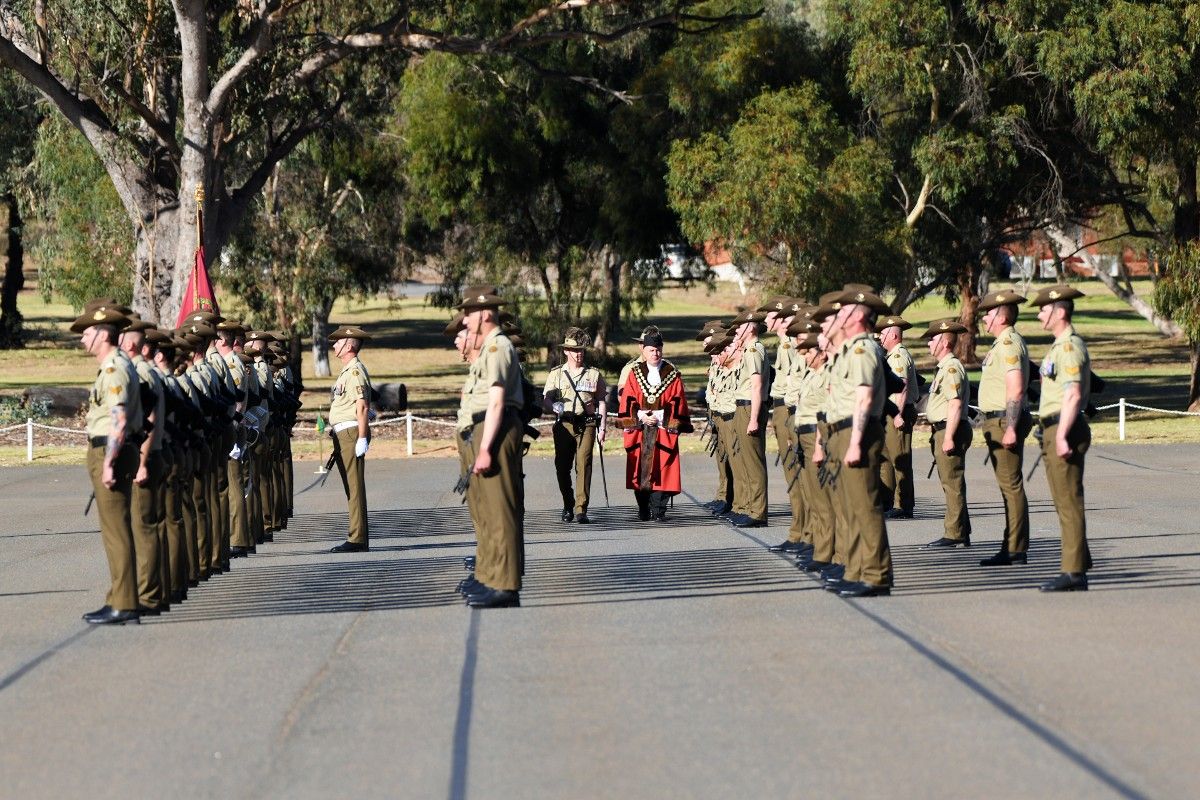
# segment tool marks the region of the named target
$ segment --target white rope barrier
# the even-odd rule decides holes
[[[1098,413],[1118,409],[1118,432],[1120,441],[1126,440],[1126,415],[1128,409],[1187,417],[1200,417],[1200,412],[1178,411],[1130,403],[1121,397],[1118,402],[1098,407]],[[407,411],[403,416],[370,422],[369,428],[405,423],[406,454],[411,457],[414,453],[413,424],[417,422],[440,427],[457,428],[456,423],[438,419],[416,416]],[[0,428],[0,434],[8,433],[22,428],[26,428],[26,460],[30,462],[34,460],[34,428],[69,434],[87,435],[86,430],[47,425],[34,422],[32,418],[27,418],[26,423]],[[533,427],[547,427],[555,424],[555,420],[539,420],[531,423]],[[615,413],[609,412],[607,417],[616,417]],[[975,406],[970,407],[978,410]]]

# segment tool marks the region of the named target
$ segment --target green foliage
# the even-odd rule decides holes
[[[716,238],[732,247],[741,263],[764,258],[768,282],[811,297],[852,277],[871,280],[882,276],[877,268],[887,263],[886,251],[897,239],[890,231],[883,199],[890,168],[885,153],[871,141],[857,141],[850,127],[839,120],[817,86],[806,83],[762,94],[750,101],[725,136],[709,133],[692,140],[676,140],[667,161],[669,199],[681,218],[684,233],[694,242]]]
[[[0,66],[0,167],[0,194],[7,192],[19,182],[21,175],[33,157],[33,147],[40,115],[35,105],[35,94],[9,70]]]
[[[1158,281],[1154,288],[1153,303],[1157,312],[1172,319],[1183,330],[1189,341],[1194,346],[1200,342],[1200,243],[1193,242],[1171,249],[1164,258],[1168,266],[1165,277]]]
[[[31,418],[35,420],[45,419],[50,416],[50,401],[44,398],[34,399],[28,404],[23,403],[20,399],[13,397],[1,397],[0,402],[0,427],[6,427],[11,425],[25,423],[27,419]]]
[[[30,167],[31,185],[29,193],[34,224],[27,226],[32,253],[39,267],[39,286],[46,299],[54,292],[78,308],[93,297],[103,294],[127,301],[132,295],[132,263],[133,243],[129,221],[100,161],[81,135],[60,116],[52,116],[44,120],[38,130]]]

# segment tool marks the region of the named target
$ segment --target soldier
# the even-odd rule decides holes
[[[1060,523],[1062,544],[1061,574],[1040,587],[1042,591],[1086,591],[1088,587],[1087,572],[1093,565],[1087,541],[1083,481],[1085,455],[1091,443],[1090,427],[1084,411],[1089,406],[1091,386],[1090,359],[1086,345],[1073,328],[1073,300],[1084,295],[1078,289],[1061,284],[1040,290],[1029,304],[1039,307],[1038,317],[1043,329],[1053,334],[1055,339],[1040,365],[1041,387],[1039,414],[1045,470]]]
[[[778,449],[778,462],[783,469],[792,516],[788,537],[785,541],[769,548],[773,552],[799,553],[810,549],[804,538],[805,515],[798,445],[795,434],[795,390],[807,368],[804,357],[795,349],[795,335],[789,333],[788,329],[802,307],[799,301],[785,297],[776,297],[759,308],[767,310],[764,322],[768,332],[777,334],[779,340],[769,395],[771,399],[771,419]]]
[[[906,383],[903,389],[888,397],[896,412],[886,414],[884,420],[885,442],[881,466],[881,480],[884,504],[888,519],[912,519],[915,503],[914,480],[912,468],[912,430],[917,417],[916,404],[919,393],[918,378],[914,360],[902,342],[903,331],[913,326],[900,316],[888,315],[877,321],[876,329],[886,353],[886,364],[894,375]]]
[[[342,326],[329,335],[328,341],[334,345],[334,354],[341,360],[343,367],[331,390],[329,418],[334,458],[348,499],[349,521],[347,541],[330,549],[335,553],[365,552],[369,550],[368,520],[365,475],[365,459],[370,441],[368,414],[371,386],[368,372],[358,355],[363,344],[371,339],[370,335],[357,326]]]
[[[574,327],[567,330],[562,346],[566,361],[549,372],[543,392],[543,406],[557,415],[552,431],[555,449],[555,468],[563,503],[562,520],[567,523],[574,519],[581,524],[589,523],[588,512],[592,471],[593,449],[597,441],[603,446],[606,426],[607,391],[603,378],[595,367],[584,367],[584,355],[589,339],[587,331]],[[577,486],[572,492],[571,472],[572,464],[575,468]]]
[[[712,320],[705,323],[694,339],[701,342],[704,353],[710,357],[709,367],[706,371],[706,387],[704,391],[704,404],[706,408],[706,427],[701,439],[708,437],[707,452],[716,459],[718,471],[718,484],[714,499],[701,505],[712,513],[723,513],[728,510],[729,502],[732,498],[732,485],[727,479],[727,464],[720,460],[717,436],[711,404],[719,390],[715,383],[716,367],[719,352],[722,348],[717,346],[724,337],[726,325],[722,320]]]
[[[163,447],[165,473],[164,486],[164,511],[165,545],[168,579],[166,585],[170,589],[169,602],[176,605],[186,599],[188,584],[187,555],[187,523],[185,519],[184,486],[190,491],[187,443],[190,417],[185,406],[188,401],[179,388],[173,372],[177,346],[172,336],[152,328],[145,333],[147,345],[142,354],[150,359],[163,386],[165,402],[164,438]]]
[[[142,403],[144,439],[139,447],[139,465],[133,481],[131,503],[131,519],[138,572],[139,613],[144,616],[156,616],[169,607],[169,583],[164,583],[164,559],[169,563],[169,555],[162,540],[165,513],[163,491],[164,472],[162,451],[165,419],[165,395],[161,380],[151,364],[142,354],[144,332],[154,327],[131,312],[128,324],[119,336],[119,345],[135,368]]]
[[[624,444],[626,451],[626,486],[634,491],[640,520],[666,522],[666,500],[681,491],[680,461],[678,435],[692,431],[685,390],[677,368],[662,358],[663,344],[661,334],[645,334],[642,344],[642,361],[632,368],[621,396],[619,422],[624,431]]]
[[[1005,506],[1005,531],[998,554],[979,561],[981,566],[1000,566],[1026,562],[1030,531],[1030,523],[1023,474],[1024,441],[1033,427],[1026,394],[1030,365],[1026,343],[1014,328],[1019,306],[1026,298],[1009,289],[987,294],[979,303],[985,329],[995,337],[993,346],[984,358],[978,393],[979,406],[984,418],[983,436]]]
[[[463,450],[470,465],[467,494],[477,538],[475,573],[461,588],[472,608],[518,607],[523,569],[523,528],[522,425],[519,413],[524,404],[522,381],[516,350],[509,339],[501,335],[496,309],[505,304],[492,287],[468,287],[458,308],[462,312],[465,337],[460,352],[474,354],[462,392],[457,428]]]
[[[99,368],[90,396],[87,414],[88,451],[87,465],[96,501],[104,547],[110,569],[111,585],[104,606],[82,617],[89,624],[122,624],[139,622],[137,572],[131,517],[132,482],[139,465],[140,425],[141,409],[137,374],[131,363],[118,353],[118,332],[129,323],[124,315],[108,306],[100,306],[91,311],[86,311],[71,325],[71,331],[80,334],[84,349],[96,358]]]
[[[734,319],[731,326],[737,339],[737,346],[731,362],[733,371],[732,386],[735,414],[731,428],[732,440],[730,449],[735,485],[734,513],[728,518],[738,528],[766,527],[767,523],[767,484],[765,442],[765,426],[769,409],[766,399],[770,386],[765,348],[758,338],[765,312],[747,310]]]
[[[255,540],[252,533],[251,512],[246,496],[248,472],[244,426],[240,423],[233,428],[234,433],[224,460],[226,472],[225,496],[221,503],[229,508],[229,547],[222,540],[221,549],[222,556],[243,557],[255,551]],[[235,347],[238,338],[246,331],[239,321],[227,319],[216,324],[217,336],[212,346],[228,373],[236,399],[235,408],[241,421],[255,398],[254,383]]]
[[[708,385],[703,394],[708,403],[708,420],[712,422],[713,454],[716,464],[716,494],[707,509],[717,517],[723,517],[733,512],[733,468],[730,459],[730,445],[733,439],[733,417],[737,410],[730,384],[733,373],[726,363],[733,352],[733,338],[722,323],[720,331],[715,331],[712,323],[707,326],[709,333],[704,339],[704,349],[711,359],[708,368]]]
[[[876,315],[890,313],[890,307],[867,285],[849,284],[828,303],[834,317],[830,330],[843,341],[830,368],[829,399],[826,414],[827,449],[836,501],[841,510],[837,536],[846,535],[846,563],[844,577],[828,579],[826,587],[846,597],[865,597],[891,594],[892,572],[889,542],[879,502],[879,463],[883,446],[882,413],[887,394],[883,360],[871,337]]]
[[[815,458],[819,421],[826,407],[828,379],[827,354],[821,346],[815,324],[810,321],[792,325],[788,331],[796,337],[795,346],[805,365],[789,392],[789,398],[796,408],[794,420],[803,489],[805,521],[803,530],[804,540],[811,548],[798,552],[797,565],[809,572],[820,572],[834,566],[834,512],[831,493],[825,489],[825,471]]]
[[[967,416],[970,388],[965,368],[953,352],[958,334],[966,331],[965,327],[954,318],[933,321],[921,337],[928,340],[929,350],[937,362],[937,371],[931,384],[925,414],[932,427],[930,445],[944,493],[946,505],[943,537],[930,543],[930,547],[970,547],[971,525],[967,506],[965,476],[965,454],[974,437]]]
[[[257,495],[258,530],[259,542],[265,542],[279,527],[280,521],[277,517],[277,483],[275,479],[277,459],[282,448],[277,436],[277,403],[273,372],[270,361],[268,346],[273,340],[273,335],[264,331],[249,331],[242,351],[252,360],[248,369],[254,373],[258,388],[259,403],[250,410],[257,421],[257,441],[252,449],[253,477],[256,484],[251,490]]]

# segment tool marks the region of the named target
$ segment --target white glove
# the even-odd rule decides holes
[[[229,458],[235,460],[240,460],[243,451],[239,446],[235,444],[229,454]]]
[[[361,437],[356,440],[355,451],[356,457],[362,457],[367,453],[369,445],[369,439]]]
[[[553,402],[552,407],[553,412],[557,415],[562,415],[565,409],[565,403],[561,402]]]

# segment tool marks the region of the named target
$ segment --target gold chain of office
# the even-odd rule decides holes
[[[669,364],[662,362],[666,366],[671,367],[672,371],[670,376],[664,380],[661,380],[658,386],[651,386],[647,381],[648,369],[644,364],[633,370],[636,379],[641,389],[644,398],[647,403],[656,403],[659,397],[670,385],[673,381],[679,379],[679,373]]]

